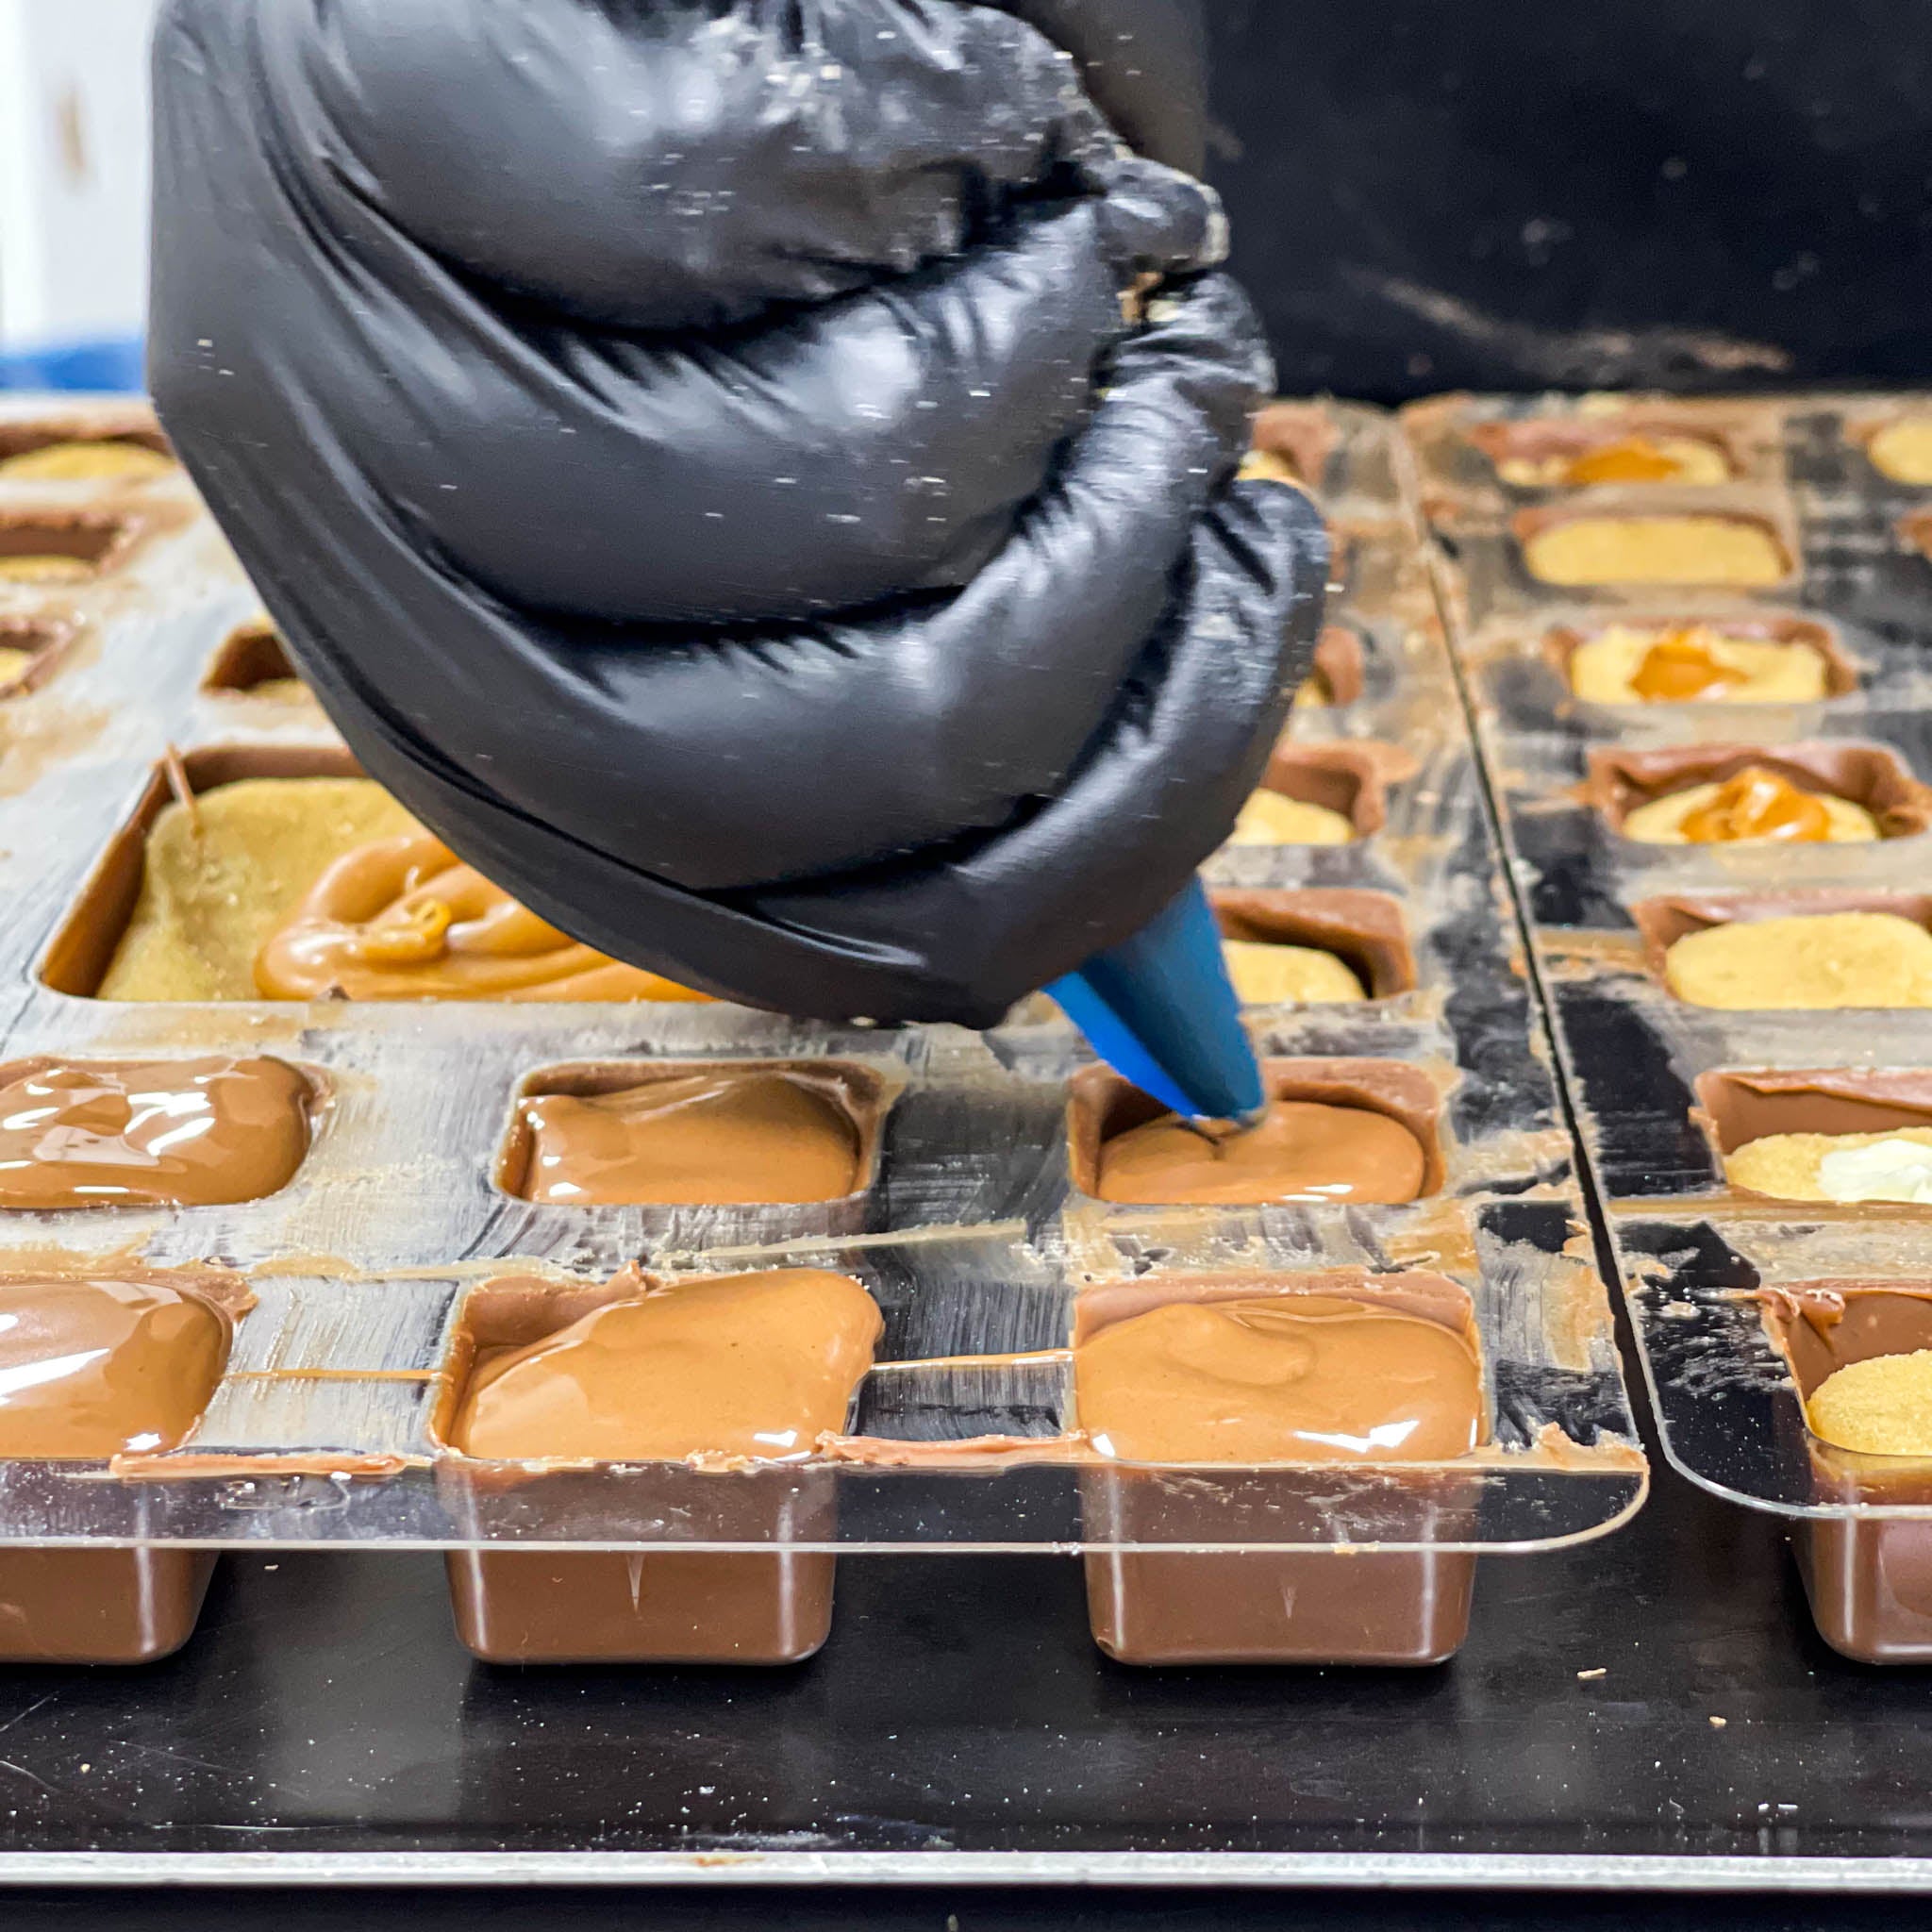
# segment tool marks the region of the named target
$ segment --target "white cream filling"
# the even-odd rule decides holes
[[[1818,1167],[1821,1190],[1831,1200],[1843,1203],[1885,1201],[1932,1205],[1932,1146],[1901,1139],[1889,1139],[1862,1147],[1837,1150],[1824,1156]]]

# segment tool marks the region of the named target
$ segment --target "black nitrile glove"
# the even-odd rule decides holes
[[[1191,0],[169,0],[156,34],[157,160],[151,375],[165,425],[311,684],[366,768],[466,859],[572,935],[708,991],[802,1015],[992,1024],[1011,1002],[1144,924],[1224,837],[1264,761],[1316,632],[1326,544],[1312,507],[1279,485],[1230,483],[1271,370],[1246,298],[1218,273],[1223,226],[1212,192],[1165,163],[1199,165],[1201,78]]]

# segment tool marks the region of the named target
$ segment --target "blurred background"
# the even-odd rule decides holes
[[[1411,0],[1322,8],[1280,0],[1207,0],[1216,59],[1215,175],[1234,215],[1238,266],[1267,313],[1286,391],[1327,391],[1386,401],[1444,389],[1637,386],[1709,390],[1811,382],[1921,380],[1932,366],[1932,326],[1924,291],[1932,229],[1932,144],[1925,140],[1932,53],[1919,0],[1592,0],[1582,8],[1493,0],[1471,8]],[[145,264],[145,35],[156,0],[0,0],[0,383],[135,383]]]

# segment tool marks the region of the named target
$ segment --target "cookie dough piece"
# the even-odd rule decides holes
[[[1720,447],[1700,439],[1672,434],[1648,435],[1639,431],[1579,452],[1506,458],[1497,468],[1503,481],[1519,488],[1583,487],[1591,485],[1662,483],[1703,486],[1726,483],[1732,475],[1728,461]]]
[[[1669,946],[1664,975],[1671,991],[1688,1003],[1714,1008],[1744,1010],[1932,1007],[1932,932],[1895,913],[1846,912],[1739,921],[1690,934]]]
[[[1306,489],[1306,481],[1291,459],[1274,450],[1252,447],[1245,456],[1238,473],[1238,480],[1268,480]]]
[[[22,676],[33,662],[37,653],[15,646],[0,646],[0,688],[10,686]]]
[[[1833,794],[1810,792],[1760,767],[1751,766],[1724,780],[1702,783],[1658,798],[1630,811],[1623,824],[1624,836],[1641,841],[1671,844],[1747,842],[1768,840],[1810,842],[1867,841],[1879,838],[1878,823],[1866,808]]]
[[[1563,587],[1648,583],[1722,585],[1761,589],[1783,581],[1790,564],[1779,542],[1765,525],[1743,518],[1706,512],[1671,515],[1581,516],[1555,523],[1534,533],[1523,546],[1529,574],[1542,581]]]
[[[1932,1349],[1907,1354],[1874,1357],[1838,1370],[1814,1391],[1806,1407],[1811,1432],[1824,1441],[1848,1450],[1877,1455],[1932,1457]]]
[[[1733,1186],[1780,1199],[1807,1201],[1932,1203],[1932,1126],[1857,1134],[1792,1133],[1766,1136],[1740,1145],[1724,1160],[1726,1177]]]
[[[0,478],[8,481],[56,482],[147,479],[170,474],[175,468],[171,458],[141,444],[108,440],[74,440],[51,443],[0,461]]]
[[[1818,701],[1827,695],[1825,660],[1816,650],[1801,642],[1728,636],[1713,626],[1696,625],[1664,631],[1612,625],[1577,646],[1568,664],[1572,689],[1580,699],[1607,705],[1668,702],[1799,703]]]
[[[163,808],[148,836],[141,896],[98,993],[103,999],[188,1001],[251,1000],[260,997],[253,970],[257,953],[317,878],[336,858],[373,839],[421,831],[408,812],[375,782],[362,778],[246,778],[201,793],[191,808],[175,802]]]
[[[1932,485],[1932,416],[1904,416],[1877,430],[1866,443],[1867,456],[1875,469],[1891,480],[1913,486]]]
[[[1275,1202],[1386,1204],[1412,1202],[1421,1191],[1426,1165],[1423,1145],[1401,1123],[1367,1108],[1276,1099],[1258,1126],[1224,1138],[1208,1139],[1169,1113],[1107,1141],[1099,1151],[1097,1193],[1105,1201],[1140,1204],[1258,1204]]]
[[[1361,1003],[1369,997],[1361,981],[1341,958],[1319,948],[1231,940],[1224,943],[1224,952],[1237,996],[1246,1005]]]
[[[1328,808],[1289,797],[1263,788],[1253,792],[1243,806],[1228,842],[1237,846],[1282,844],[1332,845],[1353,842],[1357,833],[1348,817]]]
[[[58,553],[32,553],[0,557],[0,582],[14,582],[32,585],[65,585],[85,582],[94,575],[95,566],[84,558]]]

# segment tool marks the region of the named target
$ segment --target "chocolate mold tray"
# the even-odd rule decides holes
[[[1067,1084],[1090,1060],[1074,1031],[1034,1001],[996,1031],[817,1025],[721,1004],[121,1003],[92,996],[138,878],[136,823],[174,784],[204,789],[247,774],[353,770],[311,705],[244,698],[208,669],[256,616],[253,596],[179,477],[143,485],[133,509],[158,526],[112,573],[59,600],[81,639],[41,688],[0,708],[0,882],[13,913],[0,936],[0,1058],[274,1054],[319,1076],[328,1103],[306,1162],[280,1192],[239,1207],[14,1212],[0,1218],[0,1274],[216,1265],[242,1275],[255,1298],[210,1407],[181,1450],[115,1466],[0,1463],[0,1541],[723,1549],[1107,1548],[1107,1530],[1079,1510],[1084,1448],[1070,1404],[1068,1349],[1077,1298],[1107,1283],[1209,1277],[1291,1285],[1434,1270],[1468,1290],[1483,1350],[1490,1444],[1444,1465],[1474,1500],[1452,1516],[1420,1505],[1414,1469],[1300,1472],[1304,1507],[1241,1511],[1241,1547],[1539,1548],[1605,1533],[1638,1507],[1647,1483],[1542,1037],[1524,978],[1415,525],[1402,507],[1400,450],[1384,417],[1322,406],[1343,582],[1333,616],[1358,642],[1359,691],[1297,721],[1291,740],[1376,781],[1374,830],[1348,846],[1227,849],[1207,870],[1231,919],[1278,915],[1357,945],[1375,997],[1357,1006],[1254,1008],[1248,1024],[1270,1058],[1399,1061],[1433,1091],[1441,1188],[1406,1207],[1125,1208],[1090,1199],[1073,1184]],[[808,1263],[850,1271],[875,1294],[887,1333],[843,1435],[811,1463],[760,1472],[758,1487],[837,1492],[836,1525],[808,1508],[745,1514],[792,1529],[719,1530],[714,1476],[680,1467],[610,1472],[566,1501],[469,1482],[431,1431],[464,1298],[480,1282],[514,1274],[598,1283],[632,1262],[662,1279]],[[864,1191],[812,1207],[569,1208],[514,1199],[494,1183],[518,1093],[567,1069],[778,1060],[854,1069],[883,1107],[875,1168]],[[1239,1504],[1257,1473],[1214,1469],[1183,1480]]]
[[[1858,1131],[1910,1123],[1914,1070],[1932,1081],[1932,1015],[1918,1009],[1720,1011],[1678,1000],[1660,979],[1661,949],[1680,932],[1724,917],[1875,908],[1924,920],[1932,868],[1923,790],[1932,776],[1932,564],[1898,533],[1903,506],[1926,496],[1885,482],[1864,458],[1856,427],[1896,411],[1902,398],[1792,399],[1752,407],[1775,425],[1803,577],[1781,600],[1788,631],[1829,650],[1849,674],[1814,704],[1583,705],[1569,694],[1559,672],[1563,630],[1602,617],[1551,595],[1531,609],[1491,555],[1502,542],[1480,493],[1436,502],[1451,541],[1441,566],[1454,644],[1472,700],[1589,1164],[1619,1257],[1667,1455],[1679,1472],[1730,1501],[1817,1523],[1932,1519],[1932,1491],[1903,1501],[1896,1486],[1823,1481],[1795,1386],[1763,1322],[1762,1293],[1819,1283],[1932,1284],[1927,1212],[1908,1205],[1781,1202],[1728,1185],[1722,1156],[1759,1131]],[[1888,835],[1869,842],[1666,845],[1629,840],[1620,823],[1632,798],[1737,765],[1744,752],[1866,802]],[[1703,614],[1747,625],[1765,601],[1679,600],[1653,591],[1642,607],[1660,621]],[[1527,405],[1457,398],[1458,422],[1507,420]],[[1424,451],[1449,478],[1433,417],[1423,411]],[[1795,1100],[1785,1089],[1794,1072],[1815,1076],[1828,1091]]]

